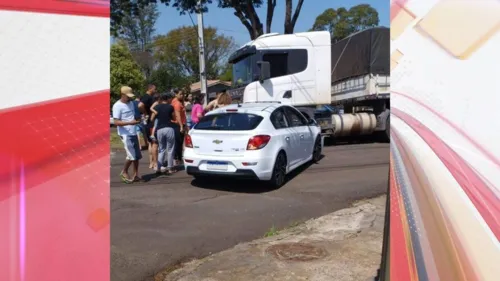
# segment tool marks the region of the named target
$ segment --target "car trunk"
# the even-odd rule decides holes
[[[243,156],[249,140],[252,136],[249,131],[224,131],[202,130],[197,130],[190,134],[192,141],[194,150],[198,155],[217,156],[227,156],[232,157]]]

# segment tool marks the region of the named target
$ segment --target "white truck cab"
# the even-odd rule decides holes
[[[319,32],[311,32],[281,35],[276,33],[266,34],[244,45],[229,58],[229,62],[233,64],[233,85],[235,89],[231,91],[233,98],[238,99],[244,102],[275,101],[294,106],[312,106],[331,103],[331,66],[330,53],[331,49],[330,34],[324,30]]]

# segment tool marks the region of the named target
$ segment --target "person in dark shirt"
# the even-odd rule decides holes
[[[138,106],[139,110],[143,114],[143,118],[144,122],[142,128],[144,136],[145,141],[148,145],[149,156],[150,164],[150,168],[154,168],[153,149],[151,142],[149,140],[151,136],[150,133],[153,127],[153,125],[150,118],[151,114],[151,108],[154,102],[154,96],[156,92],[156,86],[152,84],[149,84],[146,93],[142,96]]]
[[[152,117],[157,121],[155,128],[155,132],[159,147],[158,162],[158,168],[157,172],[162,173],[166,172],[170,174],[175,172],[174,167],[174,154],[176,141],[175,136],[174,125],[171,120],[175,118],[175,112],[174,107],[169,103],[172,101],[173,95],[169,94],[163,94],[160,99],[160,101],[153,109]],[[167,153],[167,166],[164,165],[165,153]]]

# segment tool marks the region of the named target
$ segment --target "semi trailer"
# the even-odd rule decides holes
[[[277,102],[295,106],[308,118],[315,119],[322,129],[322,134],[327,137],[337,137],[367,135],[380,133],[389,138],[390,92],[390,38],[389,27],[375,27],[355,33],[344,39],[332,44],[329,32],[319,31],[280,35],[276,33],[265,34],[241,47],[230,56],[229,61],[232,65],[233,75],[232,88],[229,92],[236,102]]]

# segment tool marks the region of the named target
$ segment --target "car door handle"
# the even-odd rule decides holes
[[[286,142],[287,141],[290,141],[290,137],[285,137]]]
[[[301,133],[300,138],[303,139],[304,137],[303,133],[302,135]]]

